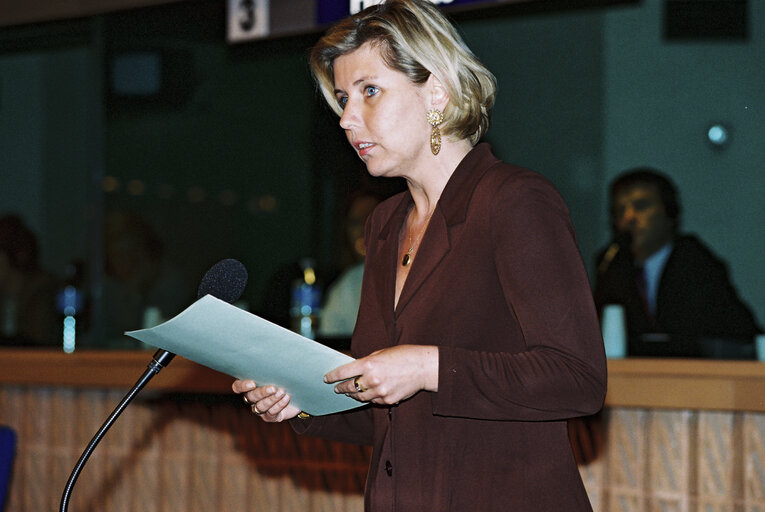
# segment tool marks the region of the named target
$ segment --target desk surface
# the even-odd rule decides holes
[[[68,386],[82,388],[123,388],[128,389],[133,386],[146,369],[152,358],[154,351],[105,350],[85,350],[67,354],[57,350],[13,349],[0,349],[0,385]],[[185,391],[192,392],[231,393],[232,378],[183,358],[177,355],[168,366],[153,377],[146,388],[159,391]]]
[[[753,361],[728,361],[714,360],[629,358],[608,361],[609,380],[606,405],[616,407],[765,411],[765,363]],[[0,385],[45,386],[67,386],[85,388],[131,388],[146,369],[153,352],[135,351],[105,351],[91,350],[67,354],[52,350],[33,350],[0,348]],[[146,390],[217,393],[231,393],[232,378],[177,356],[168,367],[155,376],[147,386]]]
[[[619,360],[609,360],[608,365],[609,376],[607,402],[610,406],[685,409],[696,409],[742,411],[765,411],[765,363],[754,361],[628,358]]]

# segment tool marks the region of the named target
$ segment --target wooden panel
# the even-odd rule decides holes
[[[98,511],[102,510],[163,512],[175,510],[361,511],[369,449],[298,436],[286,425],[261,423],[230,391],[230,379],[179,358],[160,374],[155,389],[140,394],[100,444],[77,483],[71,500],[71,510]],[[728,410],[613,406],[604,410],[605,442],[600,458],[579,469],[596,512],[665,511],[765,511],[765,413]],[[0,360],[0,422],[13,426],[19,434],[19,453],[10,495],[9,511],[21,512],[57,509],[68,474],[92,436],[142,370],[152,353],[86,353],[67,355],[50,352],[15,352]],[[725,381],[730,389],[742,389],[740,381],[748,376],[757,386],[762,374],[758,362],[732,366],[658,361],[644,368],[640,360],[630,367],[625,360],[619,369],[609,365],[619,386],[651,384],[650,375],[658,376],[660,385],[645,388],[644,394],[673,395],[667,387],[674,380]],[[667,403],[663,396],[654,396],[654,403]],[[186,393],[192,386],[205,393]]]
[[[605,410],[606,442],[601,458],[580,469],[595,512],[707,512],[765,512],[765,473],[763,469],[765,438],[765,414],[718,411],[665,410],[633,408],[616,408]]]
[[[369,456],[368,448],[297,436],[287,424],[266,424],[254,416],[239,399],[210,395],[166,394],[137,399],[122,415],[97,447],[75,485],[70,501],[70,510],[86,511],[159,512],[182,510],[209,511],[221,510],[316,511],[362,511],[362,494]],[[3,386],[0,390],[0,422],[16,429],[19,441],[18,455],[7,510],[20,512],[58,509],[67,479],[86,445],[122,397],[119,391],[66,388],[60,389]]]

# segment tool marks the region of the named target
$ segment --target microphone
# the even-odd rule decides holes
[[[60,506],[60,512],[64,512],[68,509],[68,505],[72,490],[79,475],[90,456],[108,430],[141,389],[174,358],[175,354],[160,348],[153,356],[144,373],[111,414],[87,446],[74,468],[65,487]],[[198,290],[197,299],[202,298],[207,294],[232,304],[238,300],[246,287],[248,276],[246,269],[242,263],[234,259],[224,259],[217,263],[206,272],[201,281]]]
[[[632,240],[632,236],[630,232],[617,232],[612,242],[605,252],[598,266],[598,273],[602,275],[608,268],[613,260],[620,250],[629,250]]]
[[[206,272],[200,283],[197,294],[197,300],[209,294],[219,299],[232,304],[240,298],[247,284],[248,274],[243,264],[236,259],[225,259],[218,262]],[[155,374],[169,364],[175,355],[167,350],[159,349],[153,356],[152,362],[149,363],[149,369],[155,369]]]
[[[197,299],[201,298],[208,294],[231,304],[237,301],[241,296],[247,284],[248,276],[246,269],[242,263],[234,259],[224,259],[216,264],[206,272],[201,281],[198,290]]]

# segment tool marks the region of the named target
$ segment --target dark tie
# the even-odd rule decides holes
[[[646,316],[654,327],[656,326],[654,316],[652,312],[648,298],[645,271],[644,266],[637,266],[635,269],[635,281],[643,307]]]

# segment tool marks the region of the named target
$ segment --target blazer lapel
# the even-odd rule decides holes
[[[427,279],[436,269],[450,249],[449,234],[444,216],[438,206],[420,242],[420,246],[413,261],[412,265],[395,310],[396,316],[400,316],[412,298]]]
[[[450,239],[452,227],[464,222],[472,195],[479,181],[488,168],[500,161],[491,152],[490,146],[484,142],[476,146],[463,160],[458,166],[445,188],[422,239],[397,304],[395,304],[395,283],[398,264],[398,242],[400,230],[412,201],[411,195],[408,191],[401,194],[399,202],[395,205],[384,227],[379,231],[377,253],[374,258],[375,264],[374,268],[370,268],[375,290],[376,298],[379,302],[391,339],[395,339],[394,327],[395,318],[399,316],[428,278],[433,274],[452,247]]]
[[[491,153],[490,145],[482,142],[470,152],[457,167],[443,191],[427,229],[422,239],[395,310],[395,316],[399,317],[418,290],[437,268],[449,251],[452,245],[450,238],[453,234],[452,228],[465,221],[471,198],[481,178],[489,167],[500,161]],[[392,250],[397,255],[397,237],[396,235]],[[402,217],[397,225],[401,227]],[[395,271],[392,280],[395,282]]]
[[[392,214],[384,227],[378,235],[379,245],[379,253],[375,260],[377,264],[373,271],[374,281],[374,286],[379,304],[380,304],[385,323],[389,330],[389,339],[395,339],[393,328],[395,324],[394,314],[395,292],[395,283],[398,261],[398,244],[399,232],[412,201],[409,192],[402,193],[401,202],[396,206]]]

